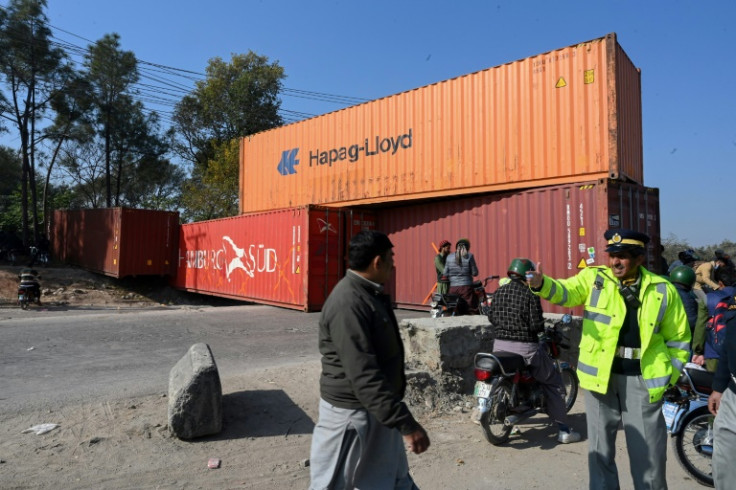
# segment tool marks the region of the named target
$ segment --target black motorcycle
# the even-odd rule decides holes
[[[441,293],[433,293],[430,305],[430,317],[435,318],[462,315],[464,311],[468,311],[469,308],[466,301],[457,294]],[[487,317],[494,293],[486,290],[488,283],[495,279],[499,279],[499,275],[491,275],[482,280],[473,281],[473,290],[475,295],[478,299],[478,313]]]
[[[40,285],[38,281],[40,277],[36,271],[32,269],[22,269],[19,275],[20,283],[18,287],[18,303],[23,310],[28,309],[29,305],[33,303],[40,305]]]
[[[676,456],[683,469],[701,484],[712,487],[714,484],[712,474],[712,458],[714,437],[713,430],[713,424],[714,416],[708,411],[708,399],[712,389],[713,373],[700,369],[696,369],[686,366],[679,379],[676,386],[666,392],[662,409],[668,431],[672,437]]]
[[[474,371],[476,380],[474,394],[478,402],[479,421],[485,437],[491,444],[499,445],[508,441],[511,431],[515,425],[545,410],[546,406],[546,398],[541,385],[535,380],[521,355],[503,351],[497,351],[492,353],[477,353],[474,360]],[[564,315],[560,320],[540,334],[540,343],[544,345],[547,353],[555,362],[563,380],[565,406],[568,412],[574,404],[578,393],[579,383],[576,372],[567,362],[559,361],[560,348],[570,348],[567,339],[560,330],[561,325],[571,324],[571,315]]]

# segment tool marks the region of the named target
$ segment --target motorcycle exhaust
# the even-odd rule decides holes
[[[504,425],[509,426],[513,426],[537,414],[539,410],[535,409],[530,409],[520,414],[516,414],[507,416],[504,421]]]

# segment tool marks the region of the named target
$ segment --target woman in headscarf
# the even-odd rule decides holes
[[[470,243],[468,239],[463,238],[457,241],[454,257],[450,256],[447,258],[443,275],[448,278],[450,284],[449,293],[459,295],[465,302],[458,302],[458,314],[467,314],[469,309],[471,313],[478,313],[478,298],[475,296],[473,288],[473,277],[478,275],[479,273],[473,254],[469,252],[470,248]]]

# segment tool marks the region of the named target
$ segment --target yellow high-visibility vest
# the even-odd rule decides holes
[[[566,307],[585,305],[577,371],[581,387],[594,392],[606,393],[611,373],[611,367],[626,314],[626,304],[618,289],[618,281],[609,267],[589,267],[569,279],[556,280],[545,276],[541,290],[535,293],[555,304]],[[641,343],[641,365],[642,377],[649,391],[650,403],[661,399],[667,388],[675,384],[685,364],[689,360],[691,334],[683,304],[674,286],[667,280],[640,267],[639,299],[641,303],[637,314]]]

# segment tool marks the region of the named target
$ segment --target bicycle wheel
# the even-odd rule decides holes
[[[714,417],[708,410],[707,405],[698,408],[685,416],[682,427],[674,439],[675,450],[678,461],[685,471],[700,483],[704,485],[713,486],[712,465],[713,431],[712,426]]]
[[[578,393],[579,387],[579,381],[576,373],[571,367],[564,367],[561,372],[561,376],[565,392],[565,396],[564,396],[566,411],[569,412],[575,403]]]
[[[512,426],[505,425],[504,421],[512,406],[512,387],[510,382],[506,380],[502,380],[493,390],[489,401],[491,405],[490,410],[484,413],[479,421],[484,435],[488,442],[494,445],[499,445],[508,441]]]

